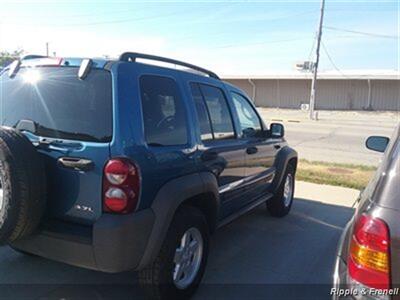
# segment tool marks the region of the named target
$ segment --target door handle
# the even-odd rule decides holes
[[[257,147],[250,147],[246,149],[246,153],[250,155],[253,154],[257,153],[258,151]]]
[[[201,158],[203,161],[207,161],[216,160],[218,157],[218,153],[214,151],[208,151],[204,152],[201,156]]]
[[[58,159],[58,164],[63,167],[66,168],[82,171],[89,171],[93,169],[94,168],[94,164],[92,160],[82,158],[68,157],[62,157]]]
[[[279,149],[282,147],[278,144],[275,144],[274,147],[275,149]]]

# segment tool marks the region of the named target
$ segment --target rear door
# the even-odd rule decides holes
[[[214,86],[206,84],[191,83],[191,91],[195,104],[200,127],[201,146],[199,150],[201,153],[200,158],[202,167],[209,171],[213,172],[217,177],[221,199],[220,220],[237,211],[240,207],[240,199],[243,195],[244,189],[245,163],[245,146],[244,142],[238,139],[235,131],[230,108],[227,102],[227,98],[222,87]]]
[[[240,130],[239,134],[239,138],[243,140],[246,146],[245,157],[246,162],[245,177],[245,182],[248,187],[247,196],[244,200],[245,204],[255,200],[266,195],[269,185],[272,181],[275,172],[274,163],[277,152],[280,147],[279,141],[267,138],[265,135],[262,121],[256,110],[249,100],[243,95],[237,92],[231,92],[231,95],[236,113],[238,118]]]
[[[33,142],[40,143],[37,147],[45,161],[46,173],[48,180],[48,203],[47,216],[87,224],[94,222],[102,213],[102,178],[103,166],[109,158],[109,144],[112,138],[112,90],[111,75],[108,71],[101,69],[93,69],[84,80],[78,79],[78,67],[37,67],[35,68],[22,68],[13,79],[4,74],[1,79],[1,125],[19,128]]]

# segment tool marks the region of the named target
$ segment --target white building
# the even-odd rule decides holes
[[[400,111],[400,72],[392,71],[375,71],[368,71],[324,72],[318,73],[317,90],[316,109],[325,110],[361,110]],[[221,76],[224,80],[232,83],[243,89],[254,100],[257,106],[268,107],[274,107],[300,109],[301,104],[309,103],[312,73],[304,73],[296,71],[291,73],[280,73],[252,76]]]

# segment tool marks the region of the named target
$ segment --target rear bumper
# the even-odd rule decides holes
[[[331,292],[333,292],[332,297],[333,300],[341,299],[345,300],[346,299],[355,299],[350,295],[339,295],[337,291],[344,291],[347,287],[347,266],[346,262],[343,258],[344,254],[343,252],[345,245],[347,239],[346,238],[349,233],[349,229],[352,223],[351,219],[346,225],[339,240],[337,249],[337,253],[334,270],[333,279],[333,284]]]
[[[47,226],[41,229],[35,234],[12,244],[15,248],[47,258],[73,265],[90,269],[113,273],[136,269],[145,253],[148,240],[153,227],[155,217],[152,209],[146,209],[130,215],[117,215],[105,214],[91,227],[81,225],[71,224],[63,226]]]
[[[336,259],[333,279],[332,293],[333,291],[332,298],[334,300],[342,299],[340,300],[355,299],[350,295],[339,295],[339,291],[348,289],[347,280],[347,266],[344,260],[339,256],[337,256]]]

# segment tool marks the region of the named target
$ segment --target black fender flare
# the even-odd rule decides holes
[[[158,192],[151,206],[152,209],[155,215],[155,221],[142,258],[137,268],[139,270],[144,268],[156,258],[159,252],[175,213],[179,206],[187,200],[199,195],[210,194],[210,192],[213,196],[209,200],[214,202],[212,204],[215,209],[212,218],[215,224],[209,224],[211,228],[216,226],[216,221],[218,213],[219,203],[219,199],[218,186],[216,178],[211,172],[199,172],[174,179],[165,184]]]
[[[270,191],[275,194],[276,189],[280,186],[288,164],[291,159],[296,159],[296,165],[294,166],[296,171],[297,166],[297,162],[298,156],[297,152],[292,148],[288,146],[284,146],[278,153],[275,160],[275,175],[270,187]]]

